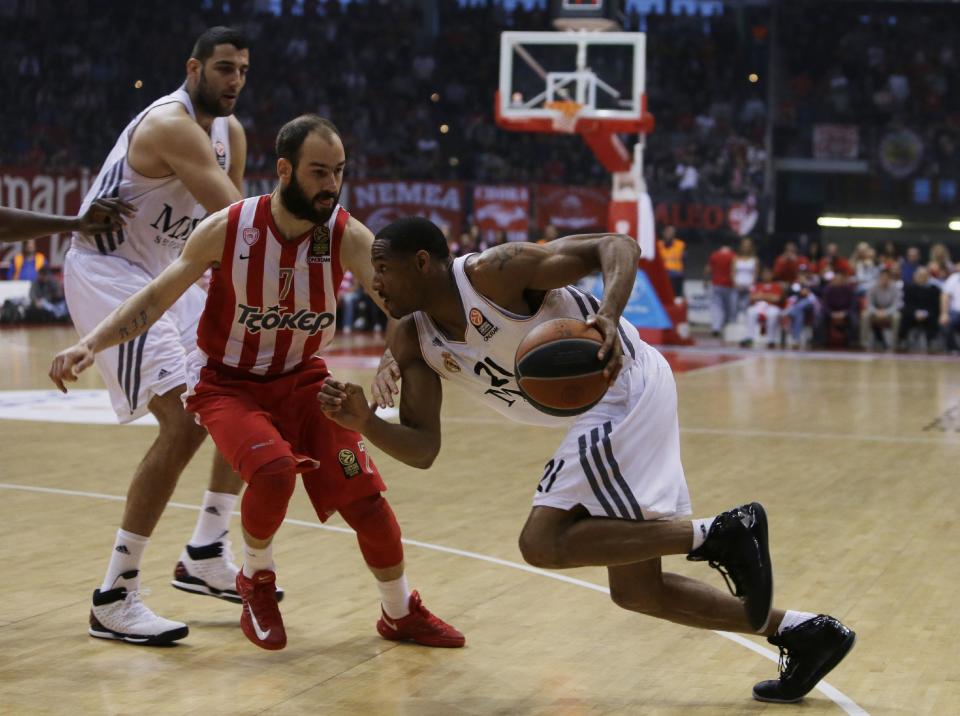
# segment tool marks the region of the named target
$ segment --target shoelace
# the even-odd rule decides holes
[[[157,615],[144,604],[142,600],[142,595],[148,595],[152,592],[148,587],[135,590],[129,590],[124,601],[124,611],[130,616],[136,618],[157,618]]]
[[[716,569],[724,579],[726,585],[733,596],[740,598],[742,595],[736,585],[736,576],[730,573],[723,565],[718,562],[713,560],[709,560],[708,563],[710,567]]]
[[[797,665],[796,659],[793,659],[788,648],[780,645],[779,650],[778,672],[779,671],[781,680],[786,680],[790,678]]]

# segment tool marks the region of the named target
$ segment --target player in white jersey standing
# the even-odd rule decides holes
[[[49,374],[60,389],[107,349],[152,328],[209,267],[212,271],[210,290],[199,325],[197,347],[187,359],[189,391],[184,401],[248,485],[240,507],[245,546],[243,567],[235,582],[243,603],[240,627],[251,643],[271,651],[286,647],[286,633],[277,602],[272,541],[284,518],[298,473],[321,522],[337,511],[356,532],[360,549],[381,594],[382,614],[375,627],[385,639],[412,641],[427,646],[457,648],[466,642],[461,633],[426,610],[417,592],[408,589],[399,524],[382,492],[386,488],[359,435],[325,418],[316,397],[328,374],[324,361],[315,353],[332,342],[336,323],[336,293],[347,269],[372,293],[371,232],[338,205],[346,159],[341,137],[332,123],[315,115],[304,115],[286,123],[277,136],[279,185],[272,194],[240,201],[206,219],[190,238],[181,254],[166,270],[96,326],[77,345],[58,354]]]
[[[240,199],[247,144],[242,126],[232,114],[249,66],[248,42],[241,32],[225,27],[213,27],[199,37],[186,64],[187,77],[180,89],[155,101],[130,122],[119,137],[83,203],[81,213],[100,199],[116,197],[134,206],[137,213],[120,229],[89,235],[75,234],[63,268],[67,303],[78,332],[83,335],[175,261],[199,219]],[[135,471],[106,574],[93,596],[89,632],[92,636],[150,645],[165,644],[185,637],[187,625],[157,616],[139,600],[140,568],[143,551],[183,471],[207,434],[182,407],[181,396],[185,389],[185,356],[195,347],[197,325],[205,298],[203,289],[195,285],[147,332],[97,356],[96,363],[121,424],[151,412],[159,422],[159,435]],[[174,572],[174,587],[239,602],[233,583],[236,572],[226,538],[229,518],[242,483],[218,453],[198,522]]]
[[[765,513],[759,503],[750,503],[711,518],[689,521],[690,503],[680,458],[676,389],[671,370],[660,353],[640,340],[637,330],[621,316],[634,283],[639,252],[636,242],[624,235],[574,235],[542,246],[516,242],[452,260],[441,230],[426,219],[414,217],[396,221],[378,234],[372,248],[374,287],[394,318],[402,319],[389,343],[402,379],[399,426],[376,417],[359,386],[328,380],[320,395],[326,414],[345,427],[356,430],[388,454],[415,467],[428,468],[440,450],[441,377],[456,383],[500,413],[520,422],[569,425],[567,436],[548,463],[534,496],[532,509],[520,537],[520,551],[529,563],[544,568],[607,566],[612,601],[624,608],[693,627],[762,634],[790,652],[790,663],[780,679],[755,685],[754,697],[772,701],[797,701],[850,650],[856,636],[831,616],[772,609],[772,578]],[[578,318],[594,325],[605,338],[598,357],[610,356],[605,372],[610,387],[599,403],[581,416],[559,419],[539,412],[525,401],[512,374],[514,355],[523,337],[538,324],[556,318]],[[678,553],[720,569],[738,600],[702,582],[662,571],[661,557]],[[604,295],[602,302],[568,284],[598,270],[603,271]],[[386,403],[383,383],[375,387],[377,402]]]

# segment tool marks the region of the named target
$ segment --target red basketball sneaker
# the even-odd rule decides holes
[[[434,647],[457,648],[465,646],[465,637],[457,629],[438,618],[425,608],[417,591],[413,591],[408,602],[410,612],[407,616],[393,620],[384,611],[377,625],[377,630],[383,638],[396,641],[412,641],[422,645]]]
[[[273,571],[265,570],[257,571],[252,578],[247,578],[241,570],[236,577],[237,592],[241,598],[243,607],[240,623],[242,631],[251,642],[266,650],[278,650],[284,648],[287,640],[281,614],[278,607],[275,582],[276,576]]]

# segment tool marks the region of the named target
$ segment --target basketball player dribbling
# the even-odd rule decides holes
[[[122,228],[89,235],[75,233],[64,263],[64,292],[76,328],[82,336],[174,262],[201,217],[241,199],[247,140],[240,124],[232,114],[249,66],[248,41],[239,31],[215,26],[198,37],[186,66],[187,76],[182,87],[145,108],[122,132],[82,204],[81,213],[104,198],[121,198],[137,209]],[[185,357],[195,347],[196,328],[206,294],[197,284],[147,331],[97,356],[96,365],[108,389],[119,422],[125,423],[152,412],[159,424],[159,435],[135,471],[106,574],[93,596],[89,632],[92,636],[148,645],[167,644],[188,635],[186,624],[155,615],[140,599],[140,568],[143,552],[183,470],[207,435],[184,409],[180,397],[186,388]],[[173,586],[238,602],[234,584],[236,570],[226,538],[230,514],[243,483],[217,454],[197,525],[176,566]]]
[[[188,387],[184,402],[248,485],[240,506],[245,545],[243,566],[235,581],[243,603],[240,628],[250,641],[264,649],[275,650],[286,646],[286,635],[276,596],[272,540],[284,517],[299,473],[321,522],[337,511],[357,533],[360,550],[379,587],[383,611],[376,630],[385,638],[439,647],[463,647],[464,635],[426,610],[417,592],[408,590],[399,525],[382,492],[386,488],[358,433],[343,428],[325,417],[316,396],[328,374],[324,361],[314,354],[334,340],[338,287],[349,269],[365,289],[373,296],[370,250],[374,236],[338,204],[346,158],[340,135],[332,123],[315,115],[305,115],[286,123],[277,136],[279,186],[272,194],[240,201],[201,222],[179,256],[168,268],[105,319],[75,346],[59,353],[49,373],[60,389],[93,361],[96,353],[145,333],[211,267],[213,276],[199,325],[197,347],[187,358]]]
[[[607,566],[612,601],[623,608],[689,626],[763,635],[789,653],[789,662],[779,679],[756,684],[753,696],[767,701],[797,701],[851,649],[856,635],[831,616],[772,609],[773,586],[764,509],[754,502],[707,519],[687,520],[691,507],[680,456],[676,387],[669,365],[621,315],[634,283],[639,251],[636,242],[624,235],[575,235],[543,245],[512,243],[452,260],[442,232],[428,220],[414,217],[397,221],[380,231],[373,244],[374,288],[393,318],[402,319],[387,344],[397,365],[384,364],[381,374],[398,367],[399,375],[387,373],[375,382],[374,397],[382,405],[393,403],[387,384],[402,379],[398,425],[376,417],[359,386],[328,380],[320,395],[326,415],[346,428],[356,430],[388,454],[415,467],[428,468],[440,450],[441,377],[455,383],[506,417],[521,423],[568,426],[568,434],[546,466],[520,539],[521,554],[533,566],[556,569],[586,566]],[[595,326],[605,338],[597,357],[610,356],[604,372],[610,387],[597,405],[575,418],[557,418],[535,410],[522,396],[512,372],[517,345],[534,327],[555,318],[577,318]],[[694,561],[705,561],[724,573],[734,597],[692,578],[662,572],[661,557],[679,553]],[[602,302],[569,284],[599,269],[605,286]]]

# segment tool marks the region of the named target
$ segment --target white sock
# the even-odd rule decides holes
[[[228,531],[231,514],[237,499],[237,495],[226,493],[212,492],[208,489],[204,495],[201,511],[189,544],[195,547],[211,544],[220,540]]]
[[[399,578],[389,581],[376,581],[380,594],[384,612],[393,619],[399,619],[409,614],[409,599],[411,595],[405,574]]]
[[[245,577],[252,578],[256,572],[266,570],[275,572],[276,570],[272,555],[272,543],[264,548],[253,548],[244,543],[244,559],[242,567],[242,571]]]
[[[716,518],[713,517],[709,518],[692,520],[693,530],[693,543],[691,551],[695,550],[701,546],[705,541],[712,524]]]
[[[784,617],[775,633],[780,634],[785,630],[794,627],[817,616],[816,614],[811,613],[787,610]]]
[[[143,552],[150,538],[128,532],[122,529],[118,529],[109,564],[100,589],[104,591],[114,588],[117,578],[122,574],[131,570],[139,570]],[[128,589],[134,590],[139,588],[139,573],[132,581],[127,584]]]

